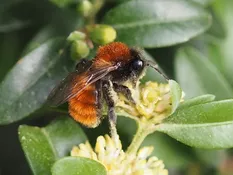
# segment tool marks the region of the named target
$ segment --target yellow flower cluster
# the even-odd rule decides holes
[[[132,116],[135,116],[139,118],[148,120],[149,119],[154,119],[152,120],[158,123],[159,123],[171,113],[171,100],[170,89],[169,84],[159,84],[156,82],[150,82],[150,81],[142,85],[137,84],[135,88],[129,86],[133,98],[135,102],[135,104],[133,104],[126,100],[125,96],[120,96],[118,99],[118,103],[115,105],[120,108],[119,109],[124,111]]]
[[[71,156],[79,156],[89,158],[97,161],[103,164],[106,168],[108,175],[168,175],[168,171],[164,167],[164,163],[155,156],[148,158],[153,151],[153,147],[144,147],[139,150],[136,154],[128,154],[122,150],[122,146],[118,136],[113,141],[109,135],[105,135],[105,137],[99,136],[96,143],[95,149],[93,150],[89,143],[81,144],[78,146],[73,147],[71,152]]]

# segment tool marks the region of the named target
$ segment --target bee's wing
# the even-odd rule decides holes
[[[56,86],[51,92],[48,98],[48,104],[52,106],[57,106],[67,101],[77,95],[81,92],[89,85],[93,83],[107,75],[110,72],[117,69],[119,67],[115,66],[103,66],[99,67],[93,67],[87,71],[84,72],[80,74],[79,72],[73,72],[71,73]]]

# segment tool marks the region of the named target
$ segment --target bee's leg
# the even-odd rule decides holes
[[[126,86],[114,83],[113,85],[114,91],[116,91],[118,93],[122,93],[131,103],[135,104],[135,102],[133,98],[132,99],[132,95],[130,89]]]
[[[100,119],[101,121],[102,119],[102,110],[103,104],[102,106],[103,102],[103,97],[102,86],[102,82],[103,81],[99,80],[96,82],[96,94],[97,104],[97,108]]]
[[[108,115],[110,127],[111,136],[112,138],[116,138],[117,137],[116,124],[117,117],[115,113],[114,107],[115,107],[114,101],[111,94],[111,86],[109,81],[103,81],[102,88],[103,92],[103,96],[105,100],[108,107]]]

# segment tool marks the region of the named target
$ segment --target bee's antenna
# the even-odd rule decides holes
[[[153,68],[161,75],[167,80],[169,80],[169,79],[164,73],[159,70],[158,66],[159,65],[149,60],[146,60],[146,66],[149,66]]]

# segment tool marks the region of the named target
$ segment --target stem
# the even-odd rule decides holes
[[[129,154],[136,154],[136,153],[139,148],[141,144],[144,140],[148,134],[152,133],[155,130],[148,127],[148,124],[143,124],[139,122],[138,123],[138,128],[136,133],[130,145],[127,149],[126,153]]]
[[[104,5],[105,1],[106,0],[94,0],[93,3],[93,8],[92,13],[88,18],[88,22],[90,25],[94,25],[95,23],[95,19],[96,15],[102,7]]]

